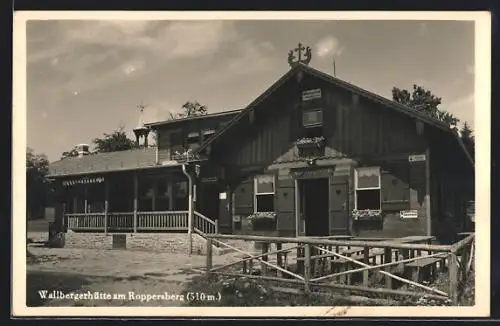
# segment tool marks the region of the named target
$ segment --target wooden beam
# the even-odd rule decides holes
[[[138,172],[134,173],[134,188],[133,211],[133,225],[134,233],[138,232],[137,231],[137,221],[138,201]]]
[[[108,219],[109,201],[109,182],[107,178],[106,177],[104,182],[105,190],[105,199],[104,218],[104,229],[105,235],[107,235],[108,229]]]
[[[426,227],[427,235],[430,236],[432,235],[432,229],[431,206],[431,185],[430,166],[431,168],[430,161],[430,151],[428,147],[425,153],[425,165],[426,193],[424,199],[425,199],[426,211],[426,223],[427,223]]]

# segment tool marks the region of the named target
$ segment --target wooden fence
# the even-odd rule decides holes
[[[430,245],[431,237],[409,237],[405,238],[363,241],[355,239],[347,240],[343,239],[293,238],[212,234],[207,236],[206,273],[237,276],[298,284],[302,285],[305,292],[310,292],[312,287],[323,288],[331,288],[359,292],[395,295],[420,298],[424,296],[437,300],[450,300],[453,304],[457,304],[462,286],[465,282],[473,265],[474,249],[474,234],[470,233],[454,245]],[[240,254],[234,262],[219,266],[213,266],[212,244],[230,248]],[[228,239],[261,242],[262,252],[258,254],[239,249],[222,241]],[[447,289],[438,289],[425,284],[429,278],[436,277],[447,272],[448,280]],[[254,271],[254,262],[260,262],[259,266]],[[377,287],[378,284],[383,284],[383,287]],[[271,251],[273,245],[277,248]]]

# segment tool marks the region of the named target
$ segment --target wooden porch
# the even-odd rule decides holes
[[[76,213],[64,214],[64,221],[65,229],[77,232],[98,232],[111,233],[115,232],[119,233],[146,232],[188,232],[190,227],[189,218],[189,211],[159,211],[141,212],[137,211],[135,212],[117,212],[85,213]],[[192,218],[192,231],[201,235],[218,233],[218,220],[213,220],[194,210]]]

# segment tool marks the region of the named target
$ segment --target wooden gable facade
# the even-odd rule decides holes
[[[227,213],[221,213],[220,224],[223,231],[251,233],[255,230],[246,223],[247,217],[258,213],[273,212],[277,214],[275,222],[267,227],[267,233],[290,236],[301,235],[315,236],[336,234],[355,233],[360,235],[385,237],[434,234],[445,211],[451,212],[458,225],[462,225],[462,206],[472,192],[456,190],[473,188],[473,171],[455,135],[441,124],[389,105],[390,101],[367,95],[354,86],[339,81],[308,67],[295,67],[200,148],[214,162],[223,167],[228,194]],[[366,210],[375,211],[373,216],[357,216]]]

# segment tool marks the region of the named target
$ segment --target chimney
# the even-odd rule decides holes
[[[78,157],[82,157],[89,154],[89,145],[87,144],[78,144],[76,147],[76,149],[78,153]]]

